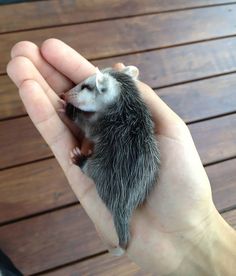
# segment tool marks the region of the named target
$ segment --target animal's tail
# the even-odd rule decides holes
[[[116,230],[119,240],[119,245],[122,249],[126,250],[128,246],[128,243],[130,239],[129,224],[130,215],[119,212],[116,212],[114,216],[114,222]]]

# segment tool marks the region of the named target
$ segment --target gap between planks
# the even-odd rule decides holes
[[[157,90],[165,89],[166,88],[170,88],[176,86],[180,86],[186,84],[193,83],[201,81],[229,75],[233,75],[236,74],[236,70],[231,71],[217,74],[209,75],[209,76],[192,79],[184,81],[177,82],[170,84],[159,86],[151,87],[157,94],[158,92]],[[229,115],[234,114],[236,111],[235,109],[234,111],[221,113],[214,116],[210,116],[200,119],[196,120],[192,120],[186,121],[185,122],[187,125],[213,119]],[[22,113],[24,114],[12,116],[8,117],[0,118],[0,122],[13,120],[16,119],[22,118],[28,116],[28,114],[26,113]],[[8,75],[5,73],[1,74],[0,72],[0,76],[3,75],[1,76]],[[1,168],[0,171],[2,170]]]
[[[0,223],[0,227],[9,225],[23,221],[31,219],[38,216],[42,216],[50,213],[55,212],[60,210],[69,208],[73,206],[80,205],[80,203],[79,201],[75,201],[68,204],[64,204],[60,206],[56,207],[43,211],[34,213],[34,214],[23,216],[16,219],[9,220],[4,222]],[[204,167],[205,168],[206,168],[213,165],[222,163],[226,161],[230,161],[231,160],[236,159],[236,156],[232,157],[231,157],[223,159],[218,161],[203,165]],[[230,211],[236,208],[236,205],[232,205],[232,206],[218,210],[220,214]],[[36,160],[38,161],[28,162],[28,164],[35,163],[42,160]],[[27,164],[21,164],[16,166],[14,167],[18,167],[26,165]],[[55,157],[51,157],[47,159],[51,159]]]
[[[93,255],[88,256],[74,261],[66,263],[63,264],[52,268],[47,270],[42,271],[38,273],[32,274],[29,275],[31,276],[39,276],[53,272],[55,272],[60,269],[75,265],[82,262],[91,259],[89,260],[102,256],[107,255],[110,253],[107,251],[104,251],[97,253]],[[219,213],[222,215],[225,213],[232,211],[236,209],[236,205],[232,208],[228,208],[228,209]]]
[[[78,263],[81,262],[91,259],[108,254],[108,251],[101,251],[101,252],[91,255],[85,257],[78,260],[77,260],[64,264],[61,265],[44,271],[38,272],[40,273],[30,274],[30,276],[39,276],[45,274],[43,273],[47,273],[55,271],[61,268],[63,268],[67,266],[73,265]]]
[[[221,6],[235,5],[236,3],[236,2],[227,2],[225,3],[213,4],[209,4],[190,7],[181,8],[171,9],[160,11],[143,13],[139,13],[132,15],[115,16],[111,18],[104,18],[92,20],[83,21],[79,22],[75,22],[60,24],[54,24],[45,26],[28,28],[27,29],[23,29],[1,32],[0,31],[0,35],[3,34],[8,34],[22,32],[32,31],[36,30],[40,30],[58,27],[63,27],[77,25],[93,23],[109,21],[120,19],[126,19],[130,18],[139,17],[150,15],[156,15],[161,14],[178,12],[191,10],[202,9]],[[27,2],[40,2],[40,0],[31,0]],[[7,5],[18,4],[22,4],[20,3],[11,3]],[[43,0],[46,1],[50,1],[48,0]]]
[[[129,56],[139,54],[147,53],[151,52],[174,48],[179,48],[184,46],[193,45],[209,42],[214,41],[222,40],[232,38],[236,38],[236,32],[235,30],[235,34],[223,36],[207,38],[208,39],[202,39],[194,41],[179,43],[163,46],[145,49],[146,50],[141,50],[129,52],[128,51],[123,53],[118,54],[114,54],[96,57],[97,58],[88,58],[87,60],[91,62],[93,62],[115,58]],[[209,77],[190,80],[185,82],[181,82],[174,84],[163,86],[157,87],[160,88],[164,88],[170,86],[187,83],[190,82],[197,80],[201,80],[209,78],[216,76],[222,76],[220,75],[235,73],[236,71],[230,71],[232,72],[222,73],[224,74],[213,75]],[[0,72],[0,76],[5,76],[8,74],[5,72]]]

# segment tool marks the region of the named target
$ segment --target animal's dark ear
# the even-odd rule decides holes
[[[98,70],[100,69],[96,68],[96,86],[97,90],[101,93],[105,92],[107,89],[106,90],[107,83],[108,79],[107,81],[107,76],[100,71]]]
[[[139,75],[139,71],[137,67],[133,66],[129,66],[125,67],[122,71],[124,73],[128,75],[132,78],[136,80],[137,80]]]

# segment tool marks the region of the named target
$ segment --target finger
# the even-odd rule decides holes
[[[38,83],[39,83],[53,104],[54,107],[58,109],[60,107],[60,103],[58,102],[59,98],[56,94],[51,88],[33,64],[28,58],[24,57],[15,57],[8,63],[7,68],[7,72],[9,76],[13,81],[16,85],[19,88],[25,80],[33,80]]]
[[[113,68],[117,70],[120,71],[125,68],[125,65],[122,63],[117,63],[112,67],[115,67]]]
[[[77,84],[88,77],[96,72],[95,67],[81,55],[69,46],[63,42],[57,39],[48,39],[42,44],[41,48],[41,52],[43,56],[47,61],[49,63],[64,75],[68,77],[73,82]]]
[[[49,64],[48,63],[42,56],[38,47],[38,46],[31,42],[27,41],[21,41],[14,45],[14,46],[11,51],[11,57],[14,58],[18,56],[22,56],[28,58],[34,65],[48,83],[51,88],[58,94],[60,94],[64,92],[69,90],[73,85],[73,83],[69,79],[59,72]]]

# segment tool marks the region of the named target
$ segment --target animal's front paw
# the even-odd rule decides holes
[[[80,167],[80,168],[84,168],[83,167],[85,164],[87,160],[88,156],[83,155],[78,147],[76,147],[70,152],[71,162],[74,164]]]
[[[65,99],[64,101],[61,97],[59,100],[58,98],[58,101],[60,105],[59,109],[57,111],[60,113],[65,113],[66,105]]]

